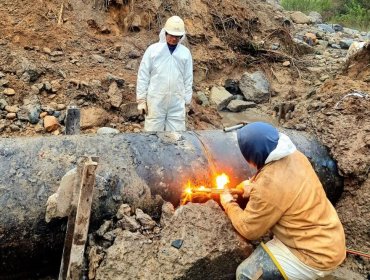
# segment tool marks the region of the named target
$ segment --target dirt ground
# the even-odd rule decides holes
[[[315,135],[329,150],[345,179],[344,192],[336,208],[344,225],[347,238],[347,248],[370,252],[370,234],[369,230],[370,212],[370,103],[370,46],[348,62],[344,59],[346,52],[342,50],[323,50],[318,58],[318,48],[311,52],[303,49],[293,42],[294,26],[283,29],[281,23],[288,14],[261,1],[157,0],[65,1],[61,10],[61,1],[51,0],[37,0],[30,2],[15,0],[2,0],[0,8],[0,137],[50,135],[43,128],[42,121],[33,123],[19,119],[23,108],[38,108],[37,113],[53,114],[58,118],[64,115],[66,106],[76,105],[84,109],[91,109],[98,121],[82,133],[94,133],[101,126],[114,127],[122,132],[141,131],[143,124],[139,119],[127,119],[122,111],[124,104],[135,101],[136,76],[141,57],[147,46],[156,41],[161,27],[168,16],[176,14],[184,18],[188,30],[187,43],[194,58],[194,92],[202,91],[207,93],[213,85],[223,85],[226,79],[239,79],[245,71],[263,70],[271,84],[272,94],[269,101],[243,113],[218,112],[214,106],[203,107],[195,96],[192,103],[193,111],[188,120],[189,129],[218,129],[223,127],[228,120],[250,120],[267,119],[286,128],[304,130]],[[370,261],[360,257],[349,256],[343,267],[359,273],[366,278],[370,272]],[[274,106],[295,103],[295,109],[291,119],[277,121],[274,115]],[[274,42],[281,45],[279,52],[268,51],[267,45]],[[51,134],[63,133],[63,122],[60,127]],[[112,81],[116,82],[118,90],[111,90]],[[5,94],[4,89],[13,89],[15,93]],[[283,66],[283,61],[290,61],[290,67]],[[318,64],[323,58],[328,60],[324,63]],[[327,61],[333,61],[329,68]],[[120,98],[116,104],[117,92]]]

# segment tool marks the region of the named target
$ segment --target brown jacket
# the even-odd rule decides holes
[[[330,270],[342,263],[346,256],[344,230],[335,210],[327,198],[322,186],[308,159],[300,151],[296,151],[290,155],[265,165],[256,176],[254,180],[248,204],[243,211],[236,202],[227,203],[225,210],[238,232],[249,240],[256,240],[271,229],[274,235],[288,247],[302,262],[311,267],[321,270]]]

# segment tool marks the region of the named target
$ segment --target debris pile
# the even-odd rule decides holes
[[[251,253],[252,247],[249,243],[236,233],[231,223],[219,205],[212,200],[204,204],[194,204],[190,203],[175,210],[171,203],[165,203],[162,208],[162,215],[159,222],[154,221],[139,209],[132,209],[126,204],[121,205],[114,220],[106,221],[97,232],[91,234],[87,251],[89,256],[89,279],[222,279],[234,279],[237,265]]]

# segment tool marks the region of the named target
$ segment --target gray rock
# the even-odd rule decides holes
[[[251,108],[256,106],[256,103],[252,102],[249,102],[241,100],[233,100],[228,104],[227,109],[228,109],[233,112],[238,112],[243,111],[248,108]]]
[[[241,90],[247,101],[252,101],[256,103],[261,103],[267,101],[269,97],[270,87],[269,83],[263,73],[259,71],[252,73],[250,73],[246,72],[242,75],[239,86]]]
[[[44,87],[43,87],[47,92],[51,92],[52,88],[52,86],[50,82],[46,81],[45,83],[44,81]]]
[[[140,115],[140,113],[137,108],[138,104],[135,102],[129,102],[131,103],[127,103],[120,106],[120,110],[121,114],[125,120],[130,119],[128,118],[136,117]]]
[[[339,43],[340,47],[343,49],[349,49],[350,45],[352,44],[354,40],[352,39],[341,39]]]
[[[361,34],[360,33],[360,31],[353,29],[344,27],[343,29],[343,33],[354,36],[357,35]]]
[[[313,11],[311,11],[308,16],[310,17],[312,23],[318,24],[322,23],[322,17],[320,13]]]
[[[335,31],[332,27],[331,25],[325,24],[317,24],[317,26],[318,28],[326,33],[335,33]]]
[[[196,98],[200,101],[202,106],[207,107],[211,104],[210,103],[208,99],[208,98],[204,92],[198,91],[196,94]]]
[[[26,99],[25,101],[24,99],[24,104],[20,109],[18,113],[18,119],[24,121],[28,121],[32,124],[36,124],[39,122],[40,118],[39,116],[42,110],[40,105],[37,99]]]
[[[5,76],[5,74],[4,73],[0,71],[0,78],[6,77]]]
[[[14,124],[10,124],[9,127],[12,132],[20,131],[22,129],[20,127]]]
[[[61,113],[60,111],[54,111],[53,116],[57,118],[60,118],[58,117],[62,114]]]
[[[111,83],[111,82],[115,81],[117,83],[118,87],[122,87],[125,83],[125,80],[124,79],[109,73],[108,73],[106,77],[106,80]]]
[[[222,110],[226,108],[230,101],[234,99],[234,96],[227,91],[224,87],[219,86],[211,88],[210,99],[211,104],[215,104],[217,107],[217,109],[221,111]]]
[[[97,54],[93,54],[92,57],[94,60],[100,63],[104,63],[105,59],[105,58]]]
[[[9,81],[5,79],[0,79],[0,87],[3,86],[7,86],[9,83]]]
[[[97,130],[97,134],[117,134],[121,132],[117,129],[112,128],[108,127],[102,127]]]
[[[134,50],[129,51],[128,56],[129,58],[134,59],[138,58],[142,55],[141,54],[138,50],[134,49]]]
[[[278,50],[280,48],[280,44],[278,43],[273,43],[270,48],[273,50]]]
[[[125,69],[130,70],[132,70],[137,71],[139,66],[139,62],[136,60],[132,59],[128,61],[125,66]]]
[[[335,49],[341,49],[341,46],[338,44],[330,44],[331,47]]]
[[[323,48],[327,48],[329,44],[329,42],[325,40],[318,40],[319,45],[325,47]]]
[[[332,26],[335,31],[338,32],[343,31],[343,26],[339,24],[333,24],[333,26]]]
[[[0,99],[0,110],[4,110],[4,109],[8,104],[6,100],[4,99]]]
[[[245,98],[244,95],[238,94],[239,95],[235,95],[235,100],[244,100],[245,102]]]

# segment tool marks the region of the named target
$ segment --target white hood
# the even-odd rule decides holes
[[[278,143],[275,149],[270,153],[265,162],[265,164],[269,163],[270,162],[278,160],[287,156],[291,154],[297,150],[295,145],[293,143],[288,136],[282,133],[279,133],[279,138]]]

